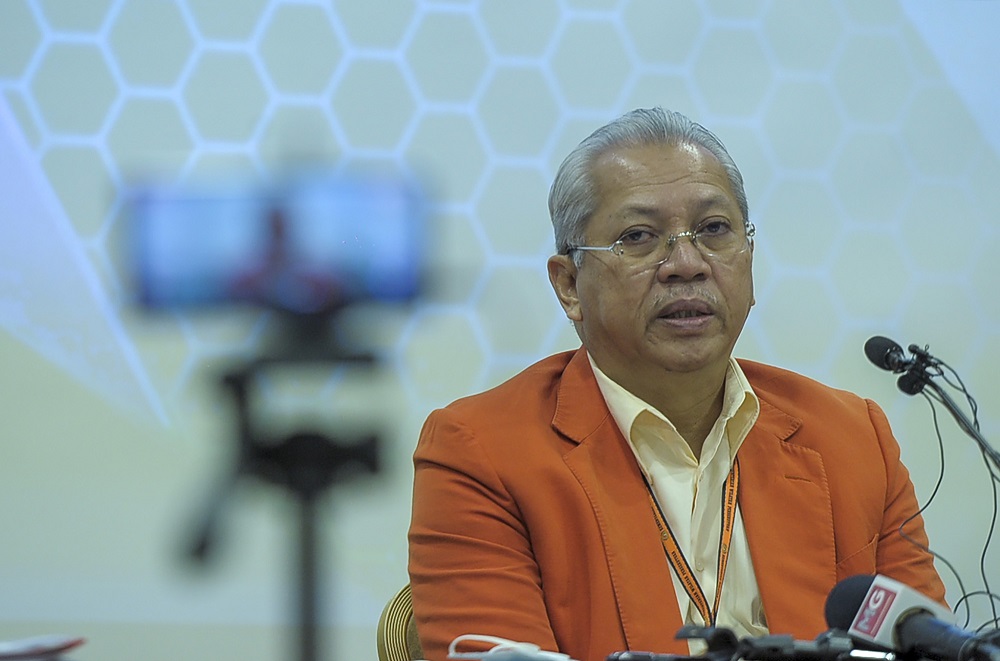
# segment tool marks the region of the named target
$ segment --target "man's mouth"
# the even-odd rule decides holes
[[[673,320],[690,319],[711,316],[713,313],[710,304],[700,300],[685,300],[681,301],[676,301],[662,308],[659,313],[658,317],[662,319]]]
[[[671,319],[681,319],[705,316],[709,316],[709,313],[698,310],[676,310],[678,311],[669,312],[662,315],[662,318]]]

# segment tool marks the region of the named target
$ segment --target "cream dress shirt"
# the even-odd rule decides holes
[[[759,401],[737,362],[731,358],[726,378],[722,411],[705,441],[700,458],[695,456],[674,425],[660,412],[613,381],[590,360],[598,385],[618,426],[629,443],[680,548],[692,569],[710,606],[715,601],[722,520],[722,494],[735,454],[759,415]],[[730,628],[738,637],[767,635],[768,631],[741,515],[738,507],[716,626]],[[689,597],[676,572],[671,570],[678,606],[685,624],[705,625],[703,618]],[[691,655],[703,653],[705,648],[700,642],[690,641]]]

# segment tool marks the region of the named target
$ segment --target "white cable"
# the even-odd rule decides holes
[[[493,661],[573,661],[568,655],[561,653],[541,650],[540,646],[532,643],[513,641],[499,637],[477,634],[464,634],[455,638],[449,646],[448,659],[467,659]],[[471,652],[460,652],[456,651],[459,644],[467,641],[494,644],[491,648],[485,651]]]

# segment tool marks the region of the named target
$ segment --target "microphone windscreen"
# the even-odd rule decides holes
[[[855,575],[843,580],[836,584],[829,594],[825,603],[825,617],[828,627],[832,629],[849,630],[855,618],[860,610],[875,579],[873,575]]]
[[[891,370],[888,360],[888,357],[893,350],[897,350],[902,356],[902,348],[894,341],[883,336],[873,336],[866,341],[864,348],[865,353],[868,359],[874,364],[882,369]]]

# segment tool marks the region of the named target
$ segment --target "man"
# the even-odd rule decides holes
[[[633,111],[595,132],[567,157],[557,174],[548,198],[558,252],[547,262],[551,286],[582,340],[583,348],[544,359],[500,386],[430,414],[416,449],[409,566],[416,623],[427,659],[444,659],[449,641],[462,633],[485,634],[522,641],[588,661],[625,649],[684,654],[691,648],[674,636],[683,624],[715,624],[742,636],[784,633],[810,640],[826,628],[823,612],[827,595],[838,581],[855,574],[887,574],[941,601],[945,590],[934,568],[910,480],[885,417],[874,403],[777,368],[731,358],[732,351],[753,303],[753,236],[741,174],[717,137],[680,114],[655,109]]]

